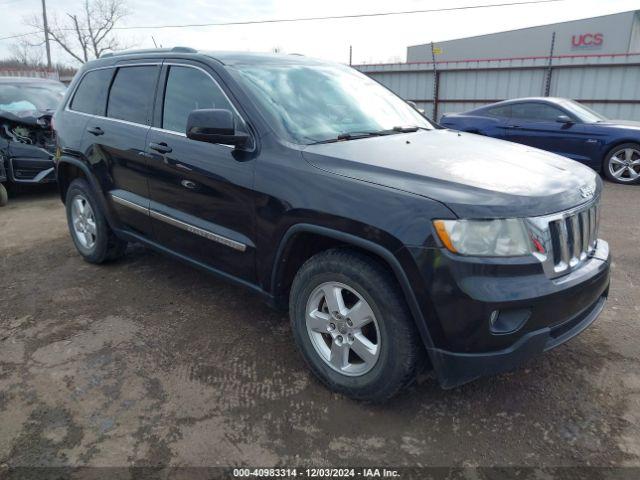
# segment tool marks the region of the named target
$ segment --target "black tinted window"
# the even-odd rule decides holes
[[[486,111],[488,115],[496,117],[507,118],[511,117],[511,105],[507,105],[505,106],[496,107],[489,109]]]
[[[141,66],[139,67],[124,67],[119,69],[114,80],[109,96],[107,113],[107,117],[125,120],[132,122],[143,124],[148,124],[149,113],[153,98],[158,69],[154,66]]]
[[[521,104],[516,104],[512,106],[512,116],[516,118],[527,119],[537,121],[547,121],[551,122],[556,120],[559,115],[567,115],[562,111],[549,105],[540,103],[523,103]]]
[[[98,115],[104,115],[108,90],[113,72],[111,68],[99,70],[90,71],[83,77],[74,95],[70,108],[76,111]]]
[[[232,107],[219,86],[212,81],[210,77],[203,72],[193,68],[171,66],[167,80],[163,111],[163,128],[168,130],[185,133],[188,115],[192,110],[201,109],[225,109],[233,111]]]

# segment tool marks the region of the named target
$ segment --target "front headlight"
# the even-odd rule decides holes
[[[524,223],[521,219],[498,219],[496,220],[435,220],[433,223],[439,238],[447,249],[452,252],[464,255],[481,256],[520,256],[530,254],[535,247]]]

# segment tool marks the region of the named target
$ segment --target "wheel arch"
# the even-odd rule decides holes
[[[422,311],[412,288],[408,277],[401,264],[392,251],[384,246],[356,235],[313,224],[301,223],[289,228],[283,236],[279,244],[271,272],[271,293],[277,304],[283,305],[290,288],[290,281],[304,261],[316,254],[329,248],[355,248],[377,258],[393,275],[401,288],[415,324],[419,331],[424,345],[427,349],[429,356],[433,357],[434,344]],[[296,243],[301,241],[305,235],[312,235],[316,240],[325,239],[316,244],[318,248],[313,248],[300,258],[291,255],[295,250]],[[433,366],[437,368],[436,359],[431,358]]]
[[[624,138],[620,139],[618,138],[604,145],[603,146],[603,150],[600,163],[602,168],[605,168],[605,163],[609,155],[613,150],[621,145],[626,144],[632,143],[640,146],[640,138]]]
[[[91,171],[88,165],[79,159],[73,157],[63,156],[58,159],[56,166],[56,177],[60,196],[63,203],[66,201],[66,194],[71,182],[77,178],[82,178],[87,181],[94,192],[100,207],[105,215],[110,226],[113,226],[111,212],[106,203],[105,197],[103,193],[103,189],[95,176]]]

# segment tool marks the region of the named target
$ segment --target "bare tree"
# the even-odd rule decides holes
[[[9,49],[11,53],[11,59],[21,65],[26,66],[36,66],[34,67],[42,66],[42,59],[43,57],[41,49],[32,45],[27,39],[23,38],[10,46]]]
[[[55,14],[50,21],[48,30],[50,39],[57,44],[72,57],[83,64],[93,58],[97,58],[105,52],[126,48],[117,37],[114,32],[114,28],[129,12],[125,0],[85,0],[81,14],[66,13],[66,19],[60,20]],[[41,17],[37,15],[27,19],[25,23],[31,27],[44,33],[44,28]]]

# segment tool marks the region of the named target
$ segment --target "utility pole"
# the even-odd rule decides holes
[[[439,84],[439,73],[437,69],[436,56],[434,43],[431,41],[431,48],[433,71],[433,100],[432,119],[434,122],[438,122]]]
[[[349,50],[349,63],[350,67],[352,65],[352,61],[353,49],[352,45],[350,45]]]
[[[52,68],[51,55],[49,38],[48,31],[48,24],[46,10],[46,0],[42,0],[43,20],[44,33],[47,59],[47,67],[49,70]]]
[[[551,83],[553,71],[552,62],[554,53],[554,49],[556,36],[555,30],[552,35],[549,56],[548,61],[548,65],[545,82],[544,89],[544,97],[548,97],[550,94]]]

